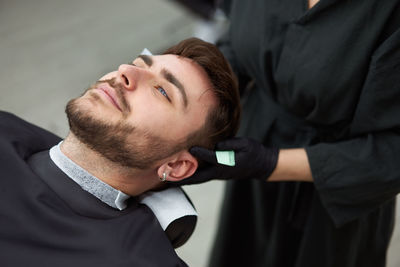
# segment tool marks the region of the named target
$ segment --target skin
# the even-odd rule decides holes
[[[308,6],[310,10],[313,6],[314,6],[320,1],[318,0],[308,0]]]
[[[309,162],[307,154],[304,148],[298,148],[294,149],[281,149],[279,153],[277,165],[275,169],[271,175],[267,180],[271,182],[278,181],[298,181],[313,182],[313,179]]]
[[[199,129],[205,122],[208,111],[216,104],[216,100],[210,89],[211,85],[205,72],[195,63],[189,59],[179,57],[175,55],[162,55],[158,56],[151,56],[151,64],[139,57],[131,64],[124,64],[119,66],[118,70],[104,75],[99,81],[113,79],[121,85],[122,94],[118,94],[115,88],[105,83],[100,83],[80,97],[77,101],[80,110],[97,119],[112,123],[117,123],[122,121],[139,129],[161,137],[168,142],[174,143],[184,140],[192,132]],[[161,185],[160,179],[165,171],[168,181],[178,181],[192,175],[198,167],[197,160],[186,150],[182,150],[166,158],[152,164],[149,168],[143,169],[122,166],[116,162],[112,162],[83,143],[71,132],[70,132],[62,144],[61,149],[70,159],[96,177],[115,188],[131,196],[135,196]],[[177,88],[176,83],[171,83],[163,70],[169,71],[184,88],[184,94]],[[186,99],[182,95],[186,95]]]

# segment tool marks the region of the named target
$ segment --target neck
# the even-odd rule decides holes
[[[69,133],[68,135],[61,145],[61,151],[74,162],[87,171],[96,177],[114,188],[132,196],[136,196],[146,191],[160,187],[161,185],[160,181],[155,170],[141,170],[122,166],[105,158],[100,154],[90,148],[79,140],[73,133]]]

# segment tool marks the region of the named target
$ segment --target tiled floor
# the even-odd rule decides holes
[[[64,106],[68,100],[81,94],[85,88],[105,73],[115,69],[119,64],[130,61],[145,47],[153,51],[158,51],[175,42],[192,34],[194,19],[183,10],[175,6],[172,1],[158,0],[118,0],[114,1],[100,0],[71,0],[67,1],[55,0],[0,0],[0,109],[12,112],[63,137],[67,132],[67,124],[64,113]],[[218,210],[221,201],[223,182],[212,182],[207,184],[185,188],[197,207],[200,215],[196,231],[188,243],[177,251],[190,266],[199,267],[205,266],[212,237],[215,232]],[[389,258],[389,267],[400,267],[400,235],[398,230],[394,236]]]

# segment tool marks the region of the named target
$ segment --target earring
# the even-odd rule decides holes
[[[167,181],[166,180],[167,175],[164,171],[161,178],[160,176],[160,180],[163,182]]]

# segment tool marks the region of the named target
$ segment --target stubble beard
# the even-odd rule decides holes
[[[126,118],[122,116],[120,120],[116,122],[108,122],[103,119],[94,116],[101,116],[101,114],[93,114],[85,109],[80,98],[76,98],[69,101],[66,107],[66,112],[71,132],[78,138],[78,140],[94,151],[98,153],[110,161],[124,167],[140,169],[148,169],[156,167],[157,162],[168,157],[185,148],[185,143],[172,143],[147,131],[142,130],[127,123]],[[100,101],[97,95],[92,95],[94,101]]]

